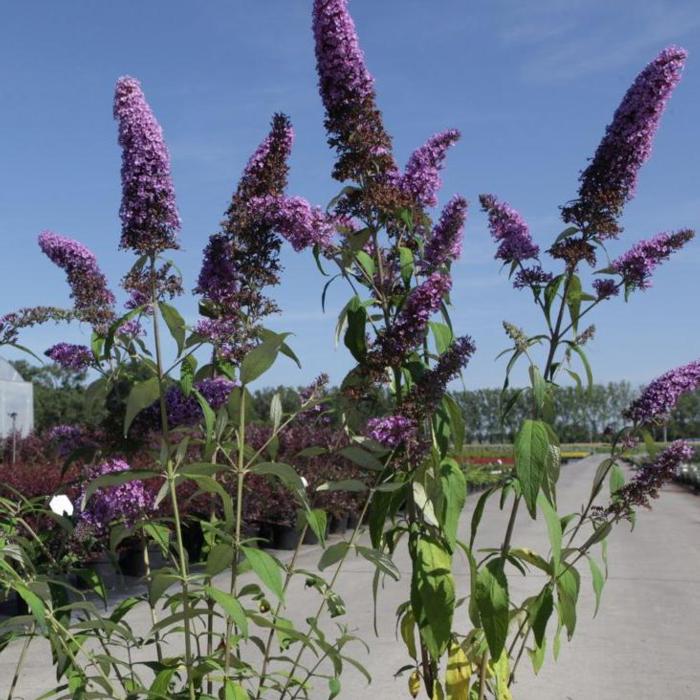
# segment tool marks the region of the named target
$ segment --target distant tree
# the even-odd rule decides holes
[[[34,388],[35,431],[39,433],[57,424],[75,424],[96,425],[100,423],[104,416],[98,413],[86,411],[84,398],[86,382],[86,372],[68,370],[56,364],[33,365],[23,359],[11,363],[25,381],[33,382]]]

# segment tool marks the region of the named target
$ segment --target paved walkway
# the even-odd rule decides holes
[[[582,586],[576,635],[570,644],[563,640],[559,661],[555,664],[549,655],[537,679],[524,658],[514,692],[515,700],[656,700],[660,699],[695,700],[700,697],[700,497],[670,485],[651,512],[641,512],[634,533],[622,525],[611,535],[609,546],[610,577],[606,585],[598,618],[592,619],[594,600],[587,566],[581,569]],[[360,675],[349,668],[340,697],[349,700],[371,696],[377,700],[390,700],[408,697],[405,676],[395,681],[392,674],[407,661],[404,650],[394,637],[395,609],[407,596],[410,566],[404,551],[395,558],[403,577],[399,583],[389,582],[379,596],[379,638],[372,631],[371,565],[360,559],[349,560],[338,589],[350,612],[344,621],[370,644],[371,654],[356,647],[356,656],[369,670],[374,680],[369,687]],[[573,512],[587,496],[598,459],[591,457],[563,468],[559,487],[560,513]],[[22,698],[34,698],[54,684],[53,673],[41,645],[37,645],[30,657],[22,686]],[[547,552],[544,522],[534,522],[521,510],[513,544]],[[484,513],[480,543],[483,547],[501,543],[506,519],[493,502]],[[289,592],[289,603],[295,619],[302,619],[315,609],[318,599],[298,582]],[[0,697],[5,697],[18,651],[14,648],[0,654]],[[511,578],[511,589],[520,600],[542,581]],[[305,547],[299,561],[301,568],[314,569],[320,550]],[[463,561],[454,567],[461,595],[469,585]],[[470,517],[476,498],[472,497],[462,523],[462,535],[467,537]],[[131,622],[138,629],[147,627],[147,609],[142,609]],[[458,611],[456,627],[468,629],[466,609]],[[327,699],[327,691],[321,687],[314,698]]]

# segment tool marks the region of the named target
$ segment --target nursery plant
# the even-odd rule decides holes
[[[631,519],[689,454],[689,446],[678,441],[657,455],[626,484],[619,462],[649,425],[668,415],[679,395],[698,386],[697,363],[675,370],[654,382],[626,413],[627,424],[613,438],[609,457],[603,460],[578,513],[557,511],[557,486],[562,454],[555,430],[554,393],[563,375],[572,378],[582,392],[593,387],[593,374],[584,349],[596,330],[581,323],[599,304],[649,288],[653,269],[690,241],[694,232],[685,229],[638,242],[620,258],[608,259],[605,243],[622,235],[621,213],[634,193],[638,171],[650,155],[652,140],[667,102],[680,79],[687,53],[676,46],[664,50],[642,71],[624,97],[590,163],[581,174],[578,196],[560,209],[565,229],[550,242],[545,263],[524,219],[509,205],[489,194],[479,197],[497,247],[496,258],[504,264],[516,290],[527,290],[542,313],[543,328],[529,334],[506,320],[503,327],[512,345],[502,353],[507,359],[502,415],[524,394],[530,408],[514,439],[514,470],[480,496],[474,510],[468,542],[461,539],[458,524],[468,488],[458,463],[465,432],[462,413],[446,389],[476,350],[470,337],[456,334],[449,317],[452,264],[460,254],[467,202],[457,194],[436,214],[441,167],[460,134],[455,129],[437,133],[410,156],[403,170],[397,166],[346,0],[315,0],[314,27],[320,93],[325,107],[328,142],[338,154],[332,176],[345,185],[328,208],[341,222],[339,243],[316,249],[320,269],[329,279],[324,290],[338,278],[348,283],[353,294],[338,318],[337,333],[357,364],[341,382],[347,428],[388,450],[384,457],[366,449],[356,457],[372,475],[364,483],[370,505],[369,529],[372,546],[391,554],[406,545],[413,565],[406,601],[397,608],[397,628],[406,647],[407,664],[395,671],[408,674],[408,693],[433,698],[507,698],[526,648],[536,672],[543,664],[548,637],[556,658],[562,632],[570,639],[575,631],[581,566],[588,563],[598,601],[607,569],[592,552],[600,548],[605,563],[605,540],[614,524]],[[387,386],[394,401],[391,413],[361,426],[353,412],[358,399],[370,400],[378,386]],[[479,525],[488,500],[494,498],[508,514],[502,541],[488,543],[479,538]],[[543,519],[549,533],[550,551],[537,553],[518,540],[518,516]],[[546,581],[537,594],[522,600],[509,596],[509,580],[533,570]],[[508,393],[511,371],[520,362],[527,367],[531,386]],[[465,599],[458,598],[452,571],[466,566],[470,576],[470,593]],[[342,560],[353,543],[342,543],[329,548]],[[597,501],[606,479],[610,485],[609,504]],[[382,572],[377,570],[373,590],[376,599]]]
[[[45,352],[55,363],[97,376],[87,391],[89,404],[105,411],[104,441],[66,452],[65,466],[76,505],[73,515],[14,489],[0,499],[0,591],[16,591],[29,611],[0,624],[0,652],[16,641],[22,645],[9,695],[13,698],[35,638],[48,639],[57,681],[42,697],[281,699],[348,696],[341,683],[348,665],[366,673],[353,654],[356,643],[336,587],[349,556],[360,556],[374,567],[375,601],[384,577],[400,578],[391,557],[405,546],[412,566],[395,619],[407,662],[393,671],[404,676],[408,695],[467,700],[510,697],[525,650],[537,672],[549,646],[557,656],[561,635],[575,633],[581,566],[588,564],[597,601],[608,571],[604,544],[614,524],[632,520],[692,451],[683,441],[659,451],[649,442],[649,459],[627,483],[619,464],[651,425],[667,416],[680,395],[700,386],[700,362],[691,363],[658,378],[631,405],[577,512],[559,513],[556,493],[562,451],[555,430],[554,391],[565,374],[583,390],[594,385],[585,349],[594,331],[581,323],[599,304],[649,288],[653,269],[693,238],[690,230],[659,234],[609,261],[604,244],[622,235],[620,218],[687,56],[681,48],[667,48],[640,73],[622,102],[581,179],[577,197],[561,208],[565,228],[542,255],[521,215],[490,193],[480,197],[501,260],[517,290],[526,290],[542,313],[542,328],[528,333],[508,321],[503,415],[523,396],[531,409],[515,436],[512,467],[478,496],[466,540],[458,525],[469,491],[462,464],[465,418],[448,388],[476,350],[471,338],[454,330],[449,314],[453,264],[460,254],[468,204],[457,194],[436,215],[441,169],[460,132],[451,129],[434,135],[398,167],[346,0],[314,0],[312,25],[328,141],[337,154],[332,176],[343,185],[325,211],[285,192],[293,131],[286,115],[274,115],[269,134],[250,157],[218,232],[209,237],[196,287],[201,319],[190,328],[176,307],[184,284],[175,262],[180,224],[165,140],[137,80],[126,76],[117,82],[114,105],[122,154],[121,248],[136,257],[120,284],[129,297],[122,311],[92,253],[80,243],[48,231],[38,237],[42,251],[66,273],[74,306],[21,308],[0,318],[0,342],[21,349],[21,329],[45,322],[81,322],[93,329],[90,346],[59,342]],[[298,363],[286,333],[274,333],[264,325],[277,306],[269,294],[281,275],[279,254],[284,239],[296,250],[311,248],[327,288],[337,280],[352,292],[335,330],[355,363],[341,384],[332,430],[325,422],[324,381],[315,381],[287,411],[279,394],[272,397],[268,416],[255,416],[251,388],[278,359]],[[98,571],[58,552],[34,523],[51,521],[64,533],[61,542],[106,542],[113,555],[126,540],[140,541],[146,588],[119,601],[109,599]],[[285,561],[267,552],[244,526],[261,512],[261,499],[274,506],[277,521],[298,528],[297,548]],[[203,562],[191,561],[186,544],[188,503],[203,496],[195,522],[203,537]],[[301,622],[285,601],[296,579],[319,601],[314,613]],[[537,517],[549,533],[549,551],[536,552],[521,540],[518,522]],[[327,545],[327,513],[353,508],[356,524],[347,537]],[[490,498],[505,512],[503,538],[484,542],[479,527]],[[316,571],[301,569],[297,553],[309,530],[323,547]],[[539,592],[523,600],[511,595],[509,582],[536,569]],[[528,369],[529,385],[510,392],[511,371],[520,362]],[[136,608],[146,610],[151,624],[140,631],[129,621]],[[453,573],[467,571],[471,589],[460,599]],[[158,570],[150,566],[154,550],[167,561]],[[368,407],[382,407],[386,414],[367,420]],[[369,540],[359,538],[366,520]]]

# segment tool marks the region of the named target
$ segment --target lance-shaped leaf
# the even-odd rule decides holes
[[[516,467],[516,474],[520,483],[523,497],[531,516],[536,518],[536,508],[537,496],[544,478],[549,456],[549,438],[546,424],[541,421],[525,420],[516,438],[514,448]]]

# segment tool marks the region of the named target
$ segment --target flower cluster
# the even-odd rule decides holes
[[[75,371],[81,371],[87,368],[95,360],[92,351],[86,346],[61,342],[51,347],[45,351],[45,355],[65,369],[69,369]]]
[[[169,427],[184,427],[196,425],[202,418],[202,409],[194,393],[186,396],[177,384],[168,388],[165,393],[166,411]],[[227,401],[236,383],[225,377],[216,377],[204,379],[195,383],[194,387],[214,410],[219,410]],[[146,409],[134,424],[139,428],[156,431],[160,430],[161,426],[160,403],[156,402]]]
[[[347,0],[315,0],[313,10],[313,28],[320,93],[326,110],[325,126],[329,134],[329,144],[337,150],[339,157],[334,169],[334,177],[341,181],[348,179],[358,180],[368,173],[385,173],[395,171],[396,167],[391,152],[391,140],[382,123],[381,115],[375,104],[374,82],[365,65],[363,53],[360,47],[354,23],[347,9]]]
[[[639,242],[612,263],[611,268],[621,276],[627,289],[645,289],[651,287],[651,277],[654,270],[660,263],[668,259],[672,253],[678,250],[694,237],[694,232],[690,230],[683,230],[675,233],[661,233],[648,240]]]
[[[48,430],[45,437],[54,444],[59,457],[65,459],[76,450],[82,447],[96,446],[95,442],[86,432],[83,426],[62,424],[54,426]]]
[[[118,142],[122,149],[122,198],[120,213],[122,224],[121,248],[130,248],[141,254],[155,255],[167,249],[178,248],[176,234],[180,227],[180,219],[177,210],[170,168],[170,159],[161,128],[147,103],[138,80],[126,75],[117,81],[114,100],[114,116],[119,126]]]
[[[320,208],[311,206],[308,201],[300,197],[285,197],[269,195],[265,197],[251,199],[249,206],[253,209],[257,209],[259,218],[284,237],[291,244],[296,252],[315,245],[324,248],[330,244],[335,228],[334,219],[323,212]]]
[[[562,213],[564,221],[574,224],[601,238],[617,237],[621,229],[617,221],[625,203],[633,197],[640,168],[650,156],[653,139],[670,96],[679,82],[687,54],[684,49],[673,46],[662,51],[637,77],[620,104],[590,164],[581,174],[578,199],[563,208]]]
[[[114,296],[107,286],[106,278],[99,268],[94,254],[81,243],[49,231],[44,231],[39,235],[38,242],[43,253],[55,264],[65,271],[71,291],[71,297],[74,301],[74,306],[80,317],[99,329],[104,327],[114,316],[113,306],[115,302]]]
[[[439,358],[434,368],[424,373],[412,388],[407,398],[406,405],[404,412],[408,417],[418,420],[432,414],[445,394],[449,382],[453,380],[466,365],[476,350],[476,346],[471,338],[465,335],[454,340],[450,346]]]
[[[329,406],[326,401],[322,400],[324,393],[326,392],[329,381],[329,377],[326,373],[322,373],[309,385],[299,390],[299,396],[302,406],[307,405],[297,415],[296,423],[309,419],[313,422],[319,422],[327,425],[333,420],[328,413]]]
[[[525,260],[539,257],[539,248],[532,240],[528,226],[520,214],[505,202],[499,202],[495,196],[488,194],[484,194],[479,197],[483,210],[488,214],[490,232],[493,238],[500,244],[495,257],[502,260],[506,263],[521,262]]]
[[[697,360],[669,371],[652,381],[624,412],[625,417],[639,424],[647,424],[669,416],[681,395],[691,392],[700,387],[700,361]]]
[[[279,254],[281,242],[264,207],[250,205],[253,200],[263,201],[282,196],[286,185],[288,170],[287,162],[293,142],[293,130],[288,118],[282,114],[274,114],[270,131],[248,161],[228,209],[220,232],[212,235],[205,249],[203,263],[195,292],[202,295],[208,318],[198,324],[197,331],[201,336],[213,343],[220,357],[238,362],[251,346],[257,325],[263,317],[278,310],[276,304],[262,293],[264,287],[279,284]]]
[[[597,279],[593,281],[593,286],[598,300],[606,299],[615,296],[619,295],[619,287],[615,280],[607,278],[608,279]]]
[[[552,274],[543,270],[541,266],[537,265],[527,268],[523,268],[517,272],[513,282],[514,289],[531,288],[539,288],[547,285],[553,278]]]
[[[98,489],[87,502],[85,508],[80,512],[78,525],[90,528],[95,534],[104,534],[111,523],[123,520],[127,525],[131,525],[137,520],[153,508],[154,502],[153,494],[147,489],[145,483],[141,480],[136,479],[116,486],[108,486]],[[87,480],[82,489],[78,503],[82,503],[88,483],[104,475],[124,472],[131,469],[129,464],[122,459],[116,458],[104,462],[88,471]]]
[[[693,456],[693,449],[688,443],[682,440],[673,441],[653,462],[641,466],[635,473],[631,481],[625,485],[614,494],[613,500],[606,510],[606,514],[618,517],[623,517],[631,515],[635,507],[650,507],[650,500],[657,497],[661,487],[675,476],[678,468],[682,463],[690,461]]]
[[[435,270],[445,264],[449,264],[458,258],[461,253],[464,227],[468,203],[463,197],[457,195],[450,200],[444,208],[438,221],[425,245],[421,267],[422,272]]]
[[[396,358],[401,358],[417,346],[424,338],[430,317],[440,308],[444,298],[449,292],[451,288],[451,280],[449,276],[443,273],[435,272],[428,277],[425,282],[413,289],[406,300],[405,304],[389,332],[382,335],[378,338],[382,359],[385,364],[394,364]]]
[[[432,207],[437,204],[437,192],[441,186],[440,173],[448,150],[460,137],[460,132],[454,128],[433,135],[425,144],[412,153],[407,164],[399,185],[401,189],[409,194],[418,205]]]
[[[58,322],[73,320],[76,316],[74,311],[62,309],[56,307],[39,306],[35,307],[24,307],[15,312],[11,312],[0,317],[0,346],[16,343],[21,329],[45,323],[51,320]]]
[[[374,440],[384,446],[390,449],[394,449],[400,446],[414,442],[417,436],[417,425],[415,421],[402,415],[395,415],[386,417],[370,419],[367,423],[367,435]]]

